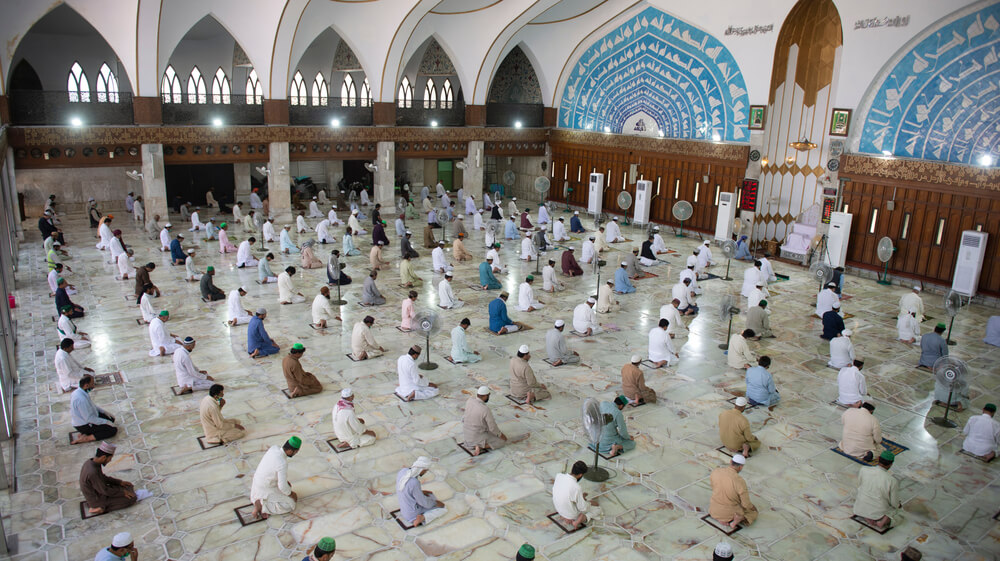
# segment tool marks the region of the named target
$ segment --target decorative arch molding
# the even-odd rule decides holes
[[[456,53],[438,33],[431,33],[419,40],[416,47],[405,60],[401,61],[397,74],[396,88],[404,76],[411,76],[411,81],[415,78],[421,76],[453,76],[452,83],[456,98],[461,91],[463,99],[466,94],[462,80],[463,70],[457,60]],[[431,57],[443,55],[447,57],[450,67],[441,69],[434,73],[428,60],[430,52]],[[422,92],[422,87],[414,90]],[[443,72],[453,72],[453,74],[447,74]]]
[[[537,73],[531,61],[518,44],[503,58],[492,79],[486,103],[520,103],[543,104],[543,99]]]
[[[1000,49],[1000,3],[986,0],[959,10],[929,26],[895,54],[866,92],[858,113],[859,126],[853,131],[851,146],[857,152],[966,164],[979,164],[983,154],[992,156],[989,165],[996,166],[1000,148],[1000,68],[997,54]]]
[[[747,142],[749,138],[746,121],[749,104],[745,81],[736,60],[726,47],[712,35],[656,8],[648,7],[632,16],[586,48],[572,65],[563,85],[558,121],[562,128],[605,130],[622,134],[626,122],[640,112],[650,115],[671,116],[669,121],[657,124],[667,136],[695,139],[717,139],[733,142]]]

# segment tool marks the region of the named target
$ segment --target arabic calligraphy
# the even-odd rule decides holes
[[[871,29],[885,27],[905,27],[909,25],[910,15],[905,16],[885,17],[879,17],[856,20],[854,26],[854,30],[863,29]]]
[[[729,26],[724,33],[727,37],[733,35],[740,36],[746,36],[770,33],[774,28],[774,24],[760,25],[754,25],[745,27],[741,26]]]

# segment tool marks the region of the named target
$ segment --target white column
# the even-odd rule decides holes
[[[147,218],[151,219],[154,215],[160,215],[162,224],[169,220],[168,213],[168,204],[165,183],[165,179],[162,144],[143,144],[141,147],[142,167],[143,201],[145,205],[144,211]]]
[[[234,203],[241,200],[244,204],[243,212],[248,212],[249,208],[249,197],[251,190],[251,164],[247,163],[233,163],[234,173],[234,185],[235,189],[234,196]]]
[[[269,146],[270,157],[269,161],[268,194],[270,215],[275,217],[276,223],[280,225],[292,219],[290,192],[290,170],[289,147],[287,142],[272,142]]]
[[[475,197],[477,208],[481,208],[483,203],[483,185],[484,175],[483,171],[484,155],[484,141],[470,141],[468,144],[468,155],[465,161],[467,166],[463,173],[463,186],[466,196],[471,195]],[[465,201],[460,201],[455,205],[464,211]]]
[[[388,216],[395,212],[395,195],[394,177],[395,161],[394,142],[378,142],[377,149],[377,170],[374,175],[375,184],[372,202],[382,204],[382,216]]]

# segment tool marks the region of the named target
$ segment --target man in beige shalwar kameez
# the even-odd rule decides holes
[[[551,395],[544,384],[538,382],[531,367],[528,362],[530,358],[530,353],[527,345],[521,345],[516,356],[511,358],[510,365],[511,374],[510,387],[511,395],[517,399],[526,401],[529,405],[537,401],[549,399]]]

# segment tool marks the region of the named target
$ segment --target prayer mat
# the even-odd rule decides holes
[[[595,335],[586,335],[583,333],[579,332],[575,330],[570,330],[570,333],[575,336],[583,338],[584,337],[590,337]]]
[[[403,402],[405,403],[409,403],[411,402],[407,400],[394,391],[392,394],[393,395],[398,399]]]
[[[988,460],[982,456],[976,455],[963,449],[958,452],[961,454],[975,458],[982,462],[986,463],[990,463],[995,457],[991,458]]]
[[[252,515],[254,504],[248,504],[233,509],[241,526],[246,526],[265,521],[264,517],[252,518]]]
[[[923,321],[920,323],[924,323],[934,321],[934,318],[930,316],[925,316]]]
[[[450,363],[457,366],[468,366],[469,364],[470,363],[462,362],[455,362],[450,355],[446,355],[445,354],[444,359]]]
[[[483,289],[482,285],[474,285],[470,284],[469,286],[468,284],[469,289],[476,291],[486,292],[488,290],[484,289]]]
[[[185,395],[189,395],[187,394],[183,394],[179,393],[180,387],[181,386],[171,386],[171,390],[173,394],[173,395],[178,396]],[[194,392],[190,392],[188,393],[192,393]]]
[[[726,400],[726,401],[731,404],[735,405],[735,401],[740,397],[746,397],[744,396],[735,396]],[[757,407],[759,406],[755,405],[752,405],[748,403],[744,411],[748,411]]]
[[[732,458],[734,453],[730,451],[724,445],[714,449],[717,451],[731,458]]]
[[[110,373],[100,374],[94,376],[95,385],[95,389],[112,385],[122,384],[125,380],[120,372],[112,372]]]
[[[840,296],[840,300],[849,300],[853,298],[853,295],[843,294],[841,295]]]
[[[629,243],[633,242],[633,240],[628,238],[624,238],[624,241],[620,241],[610,242],[608,243],[614,244],[625,243]]]
[[[100,514],[89,514],[89,505],[85,500],[79,503],[81,519],[85,520],[91,518],[101,516],[109,512],[106,510]]]
[[[608,461],[610,461],[617,457],[621,455],[621,452],[616,456],[610,456],[599,452],[592,444],[588,444],[587,449],[593,452],[597,452],[600,457]]]
[[[775,273],[776,281],[772,281],[775,282],[781,282],[789,280],[791,278],[787,275],[786,275]]]
[[[548,516],[545,516],[549,519],[566,534],[571,534],[583,529],[587,527],[586,523],[582,524],[576,528],[571,528],[573,527],[565,525],[562,518],[557,512],[546,515]]]
[[[291,399],[296,399],[296,398],[291,396],[288,389],[287,388],[283,389],[280,391],[284,394],[286,398]],[[298,396],[301,397],[303,396]]]
[[[205,436],[198,436],[197,439],[198,443],[202,450],[205,450],[217,447],[223,446],[223,443],[207,444],[209,443],[204,442]]]
[[[874,466],[878,465],[878,455],[873,455],[873,459],[868,462],[865,461],[860,458],[849,455],[842,451],[838,446],[830,449],[830,450],[851,460],[857,463],[868,466]],[[896,455],[898,455],[904,451],[908,450],[908,448],[885,438],[883,438],[881,444],[885,449]]]
[[[519,333],[525,331],[532,330],[533,327],[526,325],[521,326],[516,333]],[[500,335],[500,334],[491,330],[486,326],[484,326],[483,329],[488,332],[494,335]],[[511,334],[510,332],[503,334],[504,335]]]
[[[71,431],[68,436],[69,436],[69,441],[70,445],[74,445],[73,441],[80,435],[82,434],[77,431]],[[90,441],[93,442],[95,441]]]
[[[851,519],[857,522],[861,525],[872,530],[881,535],[883,535],[893,528],[891,522],[884,527],[880,529],[875,526],[871,525],[863,518],[857,515],[852,515]]]
[[[527,401],[525,400],[521,400],[516,398],[510,394],[505,394],[505,397],[514,403],[518,405],[527,405]]]
[[[841,409],[848,409],[848,406],[844,405],[840,403],[836,399],[834,400],[829,403],[836,406]]]
[[[567,364],[568,363],[564,363],[557,365],[553,364],[554,361],[551,360],[547,358],[546,357],[543,361],[548,364],[554,367],[566,366]]]
[[[142,326],[143,324],[143,322],[141,318],[136,318],[136,321],[137,325]]]
[[[330,326],[324,327],[320,327],[313,323],[309,323],[309,325],[313,330],[320,331],[325,331],[325,330],[330,328]]]
[[[641,274],[634,278],[634,280],[642,280],[642,279],[658,277],[659,275],[654,274],[647,271],[642,271]]]
[[[667,368],[667,363],[663,363],[665,364],[659,367],[655,366],[655,363],[647,359],[643,359],[640,364],[645,366],[651,369],[663,369]]]
[[[354,362],[359,362],[361,361],[353,357],[353,353],[348,353],[344,355]]]
[[[703,279],[699,279],[699,282],[704,281],[723,278],[719,276],[711,273],[707,273],[707,276]]]
[[[712,518],[710,514],[706,514],[700,518],[702,521],[723,533],[727,536],[729,536],[737,532],[744,527],[743,523],[738,524],[736,528],[730,528],[728,524],[721,523],[713,518]]]
[[[400,508],[396,510],[390,512],[391,518],[395,520],[400,527],[405,531],[414,528],[414,526],[406,525],[398,516],[400,512]]]
[[[850,319],[855,317],[853,314],[849,313],[844,313],[843,315],[843,319]]]
[[[409,333],[414,331],[415,330],[409,329],[405,329],[400,326],[396,326],[396,329],[401,332],[404,333]]]
[[[471,457],[480,457],[484,455],[489,453],[492,449],[483,449],[478,456],[473,454],[473,451],[466,448],[464,444],[456,441],[457,446]]]
[[[326,440],[326,442],[333,451],[338,454],[345,452],[358,449],[352,447],[345,449],[338,449],[336,442],[337,443],[341,442],[336,438]]]

